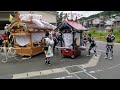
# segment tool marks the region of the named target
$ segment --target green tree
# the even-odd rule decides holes
[[[63,12],[62,12],[59,14],[58,12],[57,17],[57,22],[59,26],[59,23],[61,23],[63,19]]]

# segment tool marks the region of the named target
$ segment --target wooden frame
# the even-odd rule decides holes
[[[16,48],[16,54],[23,56],[33,56],[38,54],[44,52],[43,50],[43,46],[41,42],[41,45],[37,46],[34,46],[34,42],[32,42],[32,33],[41,33],[47,31],[48,31],[48,29],[46,30],[44,29],[43,31],[42,29],[40,30],[33,28],[27,28],[27,30],[24,30],[24,25],[23,27],[24,24],[20,21],[21,22],[17,22],[19,21],[15,22],[11,25],[10,30],[14,29],[12,30],[15,30],[11,32],[11,35],[15,36],[14,37],[14,48]],[[30,43],[25,47],[22,47],[17,44],[16,39],[17,36],[25,36],[28,35],[30,39]]]

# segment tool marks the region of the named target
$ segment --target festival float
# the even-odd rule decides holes
[[[58,30],[60,32],[63,39],[63,43],[61,40],[61,46],[56,48],[60,48],[61,50],[62,57],[63,56],[68,56],[72,58],[74,58],[79,55],[81,54],[81,49],[79,49],[83,46],[81,46],[82,40],[81,42],[82,37],[81,39],[83,31],[85,31],[88,29],[83,26],[78,22],[74,20],[65,20],[60,24],[58,26],[55,30],[57,31]]]
[[[51,32],[50,31],[54,30],[54,28],[57,28],[51,24],[50,24],[44,20],[42,20],[42,16],[41,15],[33,14],[19,14],[17,15],[16,15],[15,19],[10,25],[8,29],[10,32],[12,36],[13,34],[14,40],[14,47],[16,50],[16,54],[23,56],[32,56],[43,52],[43,45],[41,41],[44,36],[45,36],[45,32],[47,31]]]

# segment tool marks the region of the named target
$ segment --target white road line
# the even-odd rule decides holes
[[[94,79],[98,79],[97,78],[86,72],[85,73]]]
[[[120,66],[120,64],[116,64],[118,65],[115,65],[111,67],[104,69],[93,71],[89,71],[89,73],[95,73],[104,71],[115,68],[119,66]]]
[[[94,71],[89,71],[89,73],[94,73],[104,71],[102,70],[98,70]]]
[[[78,79],[82,79],[79,77],[78,77],[74,72],[73,75],[75,75]]]
[[[79,65],[78,67],[82,69],[84,70],[82,71],[88,71]]]
[[[116,64],[118,65],[115,65],[111,67],[107,68],[109,69],[112,69],[117,67],[120,66],[120,64]]]
[[[96,71],[89,71],[89,73],[96,73]]]
[[[101,52],[105,52],[107,51],[101,50],[98,49],[97,51]]]
[[[68,66],[62,68],[74,67],[75,66],[79,67],[79,65],[71,65],[73,66]]]
[[[70,66],[64,67],[64,68],[68,74],[73,74],[83,72],[87,70],[78,65],[72,65],[74,66]],[[66,68],[71,67],[73,67],[76,66],[80,68],[81,69],[83,69],[81,71],[73,72],[70,73]]]
[[[98,57],[93,56],[89,62],[85,64],[79,65],[80,66],[84,68],[92,67],[97,65],[98,62],[100,57],[101,57],[101,54],[100,54],[98,55],[96,56]]]
[[[65,68],[65,66],[64,69],[68,74],[72,74],[67,70]]]
[[[74,74],[78,73],[85,72],[84,70],[82,71],[80,71],[71,73],[69,74]]]
[[[74,76],[70,75],[68,76],[66,76],[55,78],[52,79],[60,79],[71,78]]]

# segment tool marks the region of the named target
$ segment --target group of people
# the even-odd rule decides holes
[[[115,36],[113,35],[113,31],[111,30],[107,32],[109,32],[109,33],[106,38],[106,43],[107,41],[106,46],[106,55],[105,59],[108,59],[108,56],[109,58],[110,59],[114,58],[113,57],[113,51]],[[96,43],[94,39],[91,35],[92,34],[88,34],[87,36],[86,32],[83,36],[82,43],[82,45],[86,47],[87,45],[87,41],[89,41],[90,45],[88,51],[88,55],[86,56],[90,56],[90,51],[93,49],[95,57],[96,55],[97,57],[96,47],[97,47]],[[109,53],[110,53],[110,57],[109,57]]]
[[[88,55],[86,56],[90,56],[91,53],[90,53],[92,49],[93,49],[95,57],[96,55],[97,57],[96,46],[97,48],[96,43],[94,39],[91,35],[92,34],[88,34],[88,36],[85,32],[82,39],[82,46],[83,46],[87,47],[87,43],[89,40],[90,45],[88,51]]]
[[[14,46],[14,42],[12,34],[11,36],[9,32],[6,32],[4,33],[5,37],[2,37],[2,34],[0,37],[0,47],[5,47],[3,46],[8,47],[13,47]]]
[[[50,36],[49,32],[46,32],[45,37],[43,43],[44,41],[44,51],[46,56],[45,60],[45,64],[49,64],[50,66],[50,57],[54,56],[53,55],[54,49],[56,45],[57,45],[59,41],[61,41],[62,38],[61,35],[57,36],[56,35],[52,37]],[[110,59],[114,58],[113,57],[113,50],[115,37],[112,32],[113,31],[109,31],[109,33],[106,37],[106,43],[107,41],[106,46],[106,54],[105,59],[108,59],[108,56],[109,58]],[[94,52],[95,57],[96,55],[97,57],[97,53],[96,49],[97,45],[95,40],[94,39],[91,34],[86,34],[86,32],[83,36],[82,41],[83,39],[83,44],[82,42],[83,46],[87,47],[85,46],[87,46],[87,42],[91,43],[90,44],[88,51],[88,55],[86,56],[90,56],[92,48]],[[109,53],[110,53],[110,57],[109,57]]]
[[[46,64],[50,65],[51,63],[50,64],[50,59],[53,55],[55,47],[62,39],[61,35],[57,35],[55,34],[51,35],[49,34],[51,33],[47,32],[46,31],[45,36],[42,40],[42,41],[44,48],[45,56],[46,56],[45,60],[45,64]],[[87,42],[91,43],[90,44],[88,51],[88,55],[86,56],[90,56],[92,48],[94,52],[94,55],[97,56],[96,46],[97,48],[96,42],[92,36],[90,35],[92,34],[86,34],[86,33],[83,35],[82,42],[83,40],[82,45],[86,47],[87,46]],[[109,51],[110,53],[110,58],[108,59],[112,59],[113,55],[113,49],[114,43],[113,43],[115,39],[115,37],[112,33],[112,31],[110,31],[106,38],[107,43],[106,46],[106,55],[105,59],[107,59],[109,56]],[[5,44],[6,47],[9,47],[9,44],[12,48],[14,44],[13,37],[13,36],[6,34],[6,38],[4,40],[1,36],[0,39],[0,45],[2,48]]]

